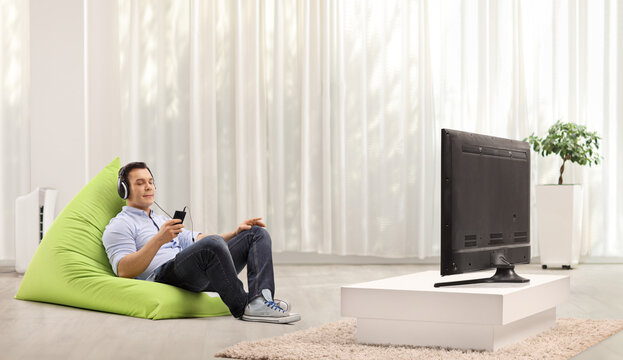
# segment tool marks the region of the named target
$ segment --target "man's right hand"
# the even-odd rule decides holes
[[[161,227],[159,231],[156,236],[161,246],[169,242],[176,237],[182,232],[183,225],[180,219],[171,219],[173,220],[166,221]]]
[[[169,242],[173,239],[178,236],[184,226],[179,219],[174,219],[166,222],[161,226],[159,232],[150,239],[146,245],[136,252],[124,256],[119,262],[117,266],[117,272],[119,277],[132,278],[136,277],[145,271],[157,253],[161,246]]]

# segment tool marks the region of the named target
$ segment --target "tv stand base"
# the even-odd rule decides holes
[[[357,317],[357,341],[362,343],[425,346],[493,351],[537,334],[554,326],[556,318],[556,306],[569,298],[569,276],[530,274],[530,283],[494,283],[435,288],[434,284],[442,278],[437,271],[424,272],[342,287],[341,311],[343,316]],[[482,273],[456,275],[466,279],[482,277]]]
[[[437,346],[462,349],[472,349],[494,351],[506,345],[514,343],[553,327],[556,319],[556,308],[552,308],[506,325],[472,324],[448,323],[376,319],[357,318],[357,341],[361,343],[380,344],[395,344],[419,346]]]

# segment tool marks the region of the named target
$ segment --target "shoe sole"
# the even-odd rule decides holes
[[[260,322],[275,323],[282,324],[295,322],[300,320],[300,315],[293,315],[282,317],[257,316],[242,315],[242,320],[256,322]]]

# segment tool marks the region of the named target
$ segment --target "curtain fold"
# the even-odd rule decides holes
[[[145,161],[152,170],[158,190],[158,202],[169,213],[189,205],[190,153],[190,84],[191,72],[189,61],[190,3],[182,1],[168,1],[147,0],[143,1],[119,1],[119,46],[122,123],[127,125],[122,129],[122,162]]]
[[[15,222],[15,201],[18,196],[24,195],[30,191],[30,129],[28,120],[29,72],[29,19],[28,1],[10,0],[0,1],[0,159],[0,206],[4,209],[0,218],[0,260],[15,260],[15,238],[14,234]]]
[[[619,144],[623,138],[623,126],[619,126],[623,79],[618,59],[623,48],[623,7],[613,0],[529,1],[390,0],[386,1],[302,0],[206,1],[192,0],[187,2],[165,1],[119,2],[121,60],[127,160],[143,159],[155,168],[159,197],[169,210],[190,204],[195,228],[212,233],[230,231],[243,219],[262,215],[269,226],[275,251],[314,252],[324,254],[422,258],[439,255],[440,217],[440,129],[449,128],[523,140],[534,131],[541,136],[558,119],[584,124],[602,135],[603,164],[592,168],[570,167],[564,182],[584,183],[583,255],[623,256],[621,192],[623,163]],[[533,156],[532,184],[555,182],[559,159]],[[532,222],[533,255],[539,255],[534,216]]]

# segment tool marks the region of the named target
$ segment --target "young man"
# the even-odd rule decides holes
[[[235,317],[244,320],[277,323],[290,323],[300,320],[300,315],[288,312],[288,302],[272,298],[274,291],[274,278],[270,237],[260,217],[243,221],[233,232],[217,235],[207,235],[186,230],[180,220],[154,214],[150,208],[154,202],[156,188],[151,172],[145,163],[133,161],[119,170],[118,192],[127,202],[120,213],[110,221],[103,234],[103,243],[113,270],[118,277],[134,278],[165,283],[196,292],[216,291]],[[246,265],[249,293],[246,293],[238,275]]]

